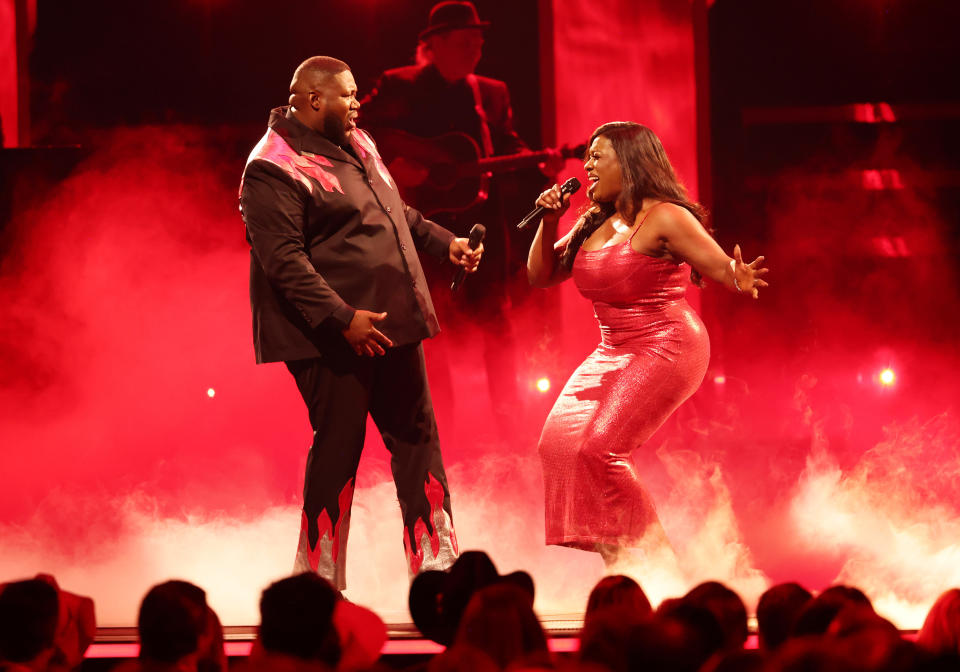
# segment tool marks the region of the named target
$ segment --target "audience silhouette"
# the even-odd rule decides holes
[[[757,645],[750,644],[747,607],[734,590],[718,581],[703,582],[681,597],[666,599],[654,610],[638,581],[623,575],[606,576],[595,585],[586,604],[578,650],[571,654],[554,654],[534,607],[534,580],[525,572],[500,575],[486,552],[468,550],[448,571],[423,573],[410,587],[410,609],[422,634],[447,646],[442,652],[402,669],[430,672],[490,672],[551,669],[592,672],[935,672],[960,669],[960,589],[947,590],[936,600],[915,640],[876,612],[868,597],[854,586],[834,585],[815,596],[797,582],[774,585],[761,595],[756,607]],[[250,672],[348,672],[398,669],[396,658],[388,664],[379,657],[387,639],[384,623],[372,610],[350,603],[321,576],[309,572],[280,579],[262,591],[257,639],[248,658],[229,667]],[[0,585],[0,672],[65,672],[78,669],[95,630],[92,601],[60,589],[52,577],[44,576]],[[172,579],[151,588],[143,598],[138,615],[139,658],[108,668],[113,672],[228,672],[222,625],[200,586]]]

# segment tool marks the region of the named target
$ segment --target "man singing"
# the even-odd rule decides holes
[[[342,590],[345,584],[346,548],[355,477],[363,445],[367,413],[371,414],[389,451],[404,525],[403,541],[411,577],[422,570],[447,568],[458,556],[448,486],[440,452],[438,432],[425,371],[421,341],[438,333],[439,327],[416,248],[473,272],[483,252],[405,205],[370,136],[356,126],[357,88],[348,65],[336,59],[319,55],[302,62],[293,75],[288,106],[272,110],[265,135],[250,154],[241,182],[240,205],[251,253],[250,287],[256,359],[258,363],[284,361],[306,404],[314,435],[306,466],[302,523],[294,571],[314,570]]]

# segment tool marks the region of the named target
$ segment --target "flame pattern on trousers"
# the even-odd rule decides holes
[[[310,521],[306,510],[302,514],[300,538],[294,566],[294,573],[313,571],[327,579],[340,591],[345,587],[346,548],[349,531],[350,513],[355,486],[355,479],[351,479],[341,491],[338,498],[339,510],[337,521],[334,525],[327,510],[321,510],[316,519],[318,532],[316,543],[310,543]]]
[[[451,517],[444,507],[445,491],[442,483],[428,472],[424,486],[424,491],[429,503],[429,521],[418,518],[414,525],[412,533],[407,525],[404,529],[404,544],[408,565],[408,570],[411,578],[422,571],[447,569],[456,559],[459,553],[456,536]]]

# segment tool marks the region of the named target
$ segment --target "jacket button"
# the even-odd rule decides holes
[[[391,206],[386,206],[385,209],[387,213],[393,212]]]
[[[400,247],[402,251],[406,251],[407,248],[406,247],[405,243],[401,243]]]

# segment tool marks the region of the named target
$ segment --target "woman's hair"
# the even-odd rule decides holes
[[[705,223],[707,213],[699,204],[689,198],[685,188],[678,180],[659,139],[650,128],[634,122],[608,122],[595,129],[587,144],[588,154],[595,139],[601,136],[606,137],[610,142],[620,165],[622,185],[621,193],[614,203],[590,202],[575,227],[574,232],[560,258],[561,265],[568,271],[572,270],[574,259],[582,244],[605,220],[618,211],[631,222],[642,208],[643,200],[649,198],[676,204],[688,210],[701,224]],[[699,273],[692,269],[691,280],[698,286],[702,284]]]

